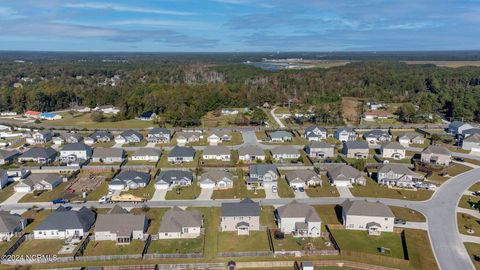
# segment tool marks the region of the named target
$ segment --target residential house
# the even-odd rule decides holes
[[[60,174],[54,173],[34,173],[36,174],[31,174],[26,178],[15,185],[14,188],[15,192],[24,193],[29,193],[35,191],[50,191],[62,183],[63,180]]]
[[[312,187],[321,186],[322,182],[322,181],[319,175],[312,170],[304,169],[300,169],[302,170],[291,170],[287,172],[286,171],[285,178],[290,186],[290,187],[294,188],[301,188]]]
[[[32,134],[32,138],[27,138],[27,143],[36,144],[44,144],[52,140],[52,132],[49,130],[41,130]]]
[[[385,104],[383,103],[372,102],[368,102],[367,104],[369,109],[373,111],[380,109],[385,107]]]
[[[199,140],[203,138],[203,136],[201,132],[177,132],[176,140],[178,145],[185,145],[188,143],[196,142],[201,141]]]
[[[193,162],[193,161],[195,157],[195,151],[192,147],[188,147],[176,146],[169,152],[168,157],[168,161],[172,163],[176,163]]]
[[[334,138],[342,142],[353,141],[355,141],[357,138],[357,134],[353,129],[349,128],[338,128],[334,133]]]
[[[92,156],[93,151],[91,147],[82,143],[69,143],[64,145],[62,149],[60,151],[60,159],[61,161],[69,164],[74,163],[82,163],[87,160]]]
[[[120,109],[112,105],[104,105],[100,106],[96,106],[98,107],[94,108],[94,111],[99,111],[106,114],[114,114],[114,115],[120,112]]]
[[[123,171],[119,173],[109,182],[108,186],[110,190],[119,190],[123,191],[133,189],[143,188],[147,186],[150,181],[150,175],[149,173],[130,170],[128,171]]]
[[[83,137],[82,134],[78,133],[63,133],[61,136],[61,137],[65,143],[79,143],[83,141]]]
[[[476,134],[480,134],[480,128],[470,128],[472,129],[463,130],[461,134],[458,134],[459,139],[462,140],[472,135]]]
[[[313,141],[306,145],[305,150],[308,156],[312,158],[324,159],[327,158],[333,158],[334,156],[334,146],[323,142],[315,141]]]
[[[149,111],[151,112],[145,112],[140,115],[137,119],[139,120],[146,121],[153,121],[156,117],[157,116],[156,113]]]
[[[407,147],[411,144],[423,144],[425,143],[425,139],[424,135],[417,133],[405,133],[407,134],[400,135],[398,138],[399,143]]]
[[[211,170],[213,171],[208,171],[204,173],[201,175],[199,183],[201,188],[224,189],[228,189],[233,187],[233,175],[227,171],[223,170]]]
[[[305,127],[304,136],[309,142],[316,141],[318,142],[327,138],[327,131],[325,128],[316,126],[310,126],[306,128]]]
[[[247,189],[264,188],[271,188],[272,186],[276,186],[278,178],[281,177],[276,166],[272,164],[255,164],[249,166],[249,177],[246,179]]]
[[[9,179],[8,179],[9,177],[7,171],[3,169],[0,169],[0,189],[3,189],[8,183]]]
[[[207,142],[211,145],[216,145],[219,143],[232,141],[232,135],[226,132],[216,131],[218,132],[214,132],[207,137]]]
[[[300,203],[294,200],[288,204],[277,208],[275,212],[275,217],[279,228],[283,233],[287,234],[291,234],[295,237],[309,237],[316,238],[321,236],[321,221],[320,217],[314,207],[303,203]]]
[[[169,129],[165,128],[153,128],[149,130],[147,136],[147,141],[150,143],[169,143],[171,139],[171,133]]]
[[[372,131],[365,132],[363,135],[364,139],[370,144],[377,144],[380,142],[387,142],[391,141],[392,136],[386,131],[382,130],[370,130]]]
[[[347,158],[364,159],[368,158],[369,152],[369,147],[367,142],[365,141],[347,141],[343,143],[342,154],[344,154]]]
[[[202,159],[205,160],[213,160],[226,161],[230,161],[231,159],[231,153],[230,149],[225,146],[208,146],[204,148],[202,155]]]
[[[93,140],[94,143],[103,143],[112,141],[114,138],[114,137],[110,132],[106,131],[98,131],[93,133],[88,137]]]
[[[221,112],[222,115],[235,115],[239,114],[239,111],[234,109],[230,109],[226,108],[228,109],[222,109]]]
[[[350,187],[354,184],[366,186],[366,179],[362,173],[356,169],[349,165],[340,165],[334,167],[327,170],[327,175],[331,184],[335,186],[345,186]]]
[[[418,174],[410,170],[407,165],[401,164],[390,163],[388,164],[384,164],[379,166],[377,173],[377,182],[383,185],[403,187],[413,187],[415,182],[423,180],[423,175]]]
[[[248,235],[250,231],[260,231],[260,208],[259,203],[247,198],[239,202],[221,203],[221,223],[220,228],[222,232],[226,232],[230,231],[237,232],[238,235]]]
[[[281,131],[276,131],[272,132],[269,134],[269,138],[271,142],[289,142],[293,140],[293,136],[291,132],[280,130]]]
[[[429,164],[434,165],[449,166],[452,160],[452,156],[450,151],[444,147],[439,145],[430,145],[423,150],[421,154],[421,162]]]
[[[21,153],[16,150],[6,150],[0,149],[0,165],[3,165],[12,163],[20,154]]]
[[[192,184],[193,180],[193,176],[192,172],[184,170],[168,170],[160,172],[156,179],[155,188],[158,189],[165,190],[180,186],[189,186]]]
[[[257,146],[251,145],[247,145],[249,146],[243,146],[239,148],[238,152],[240,161],[258,161],[256,160],[264,161],[266,157],[265,153],[263,149]]]
[[[33,162],[41,164],[47,164],[52,162],[55,161],[57,153],[54,149],[50,147],[46,148],[40,147],[33,147],[21,154],[18,158],[19,162]]]
[[[98,148],[94,148],[92,158],[92,162],[103,163],[109,163],[107,164],[116,163],[122,163],[125,159],[125,151],[121,148],[104,148],[100,147]]]
[[[448,127],[448,132],[453,134],[456,135],[462,134],[464,130],[472,129],[473,127],[473,126],[469,124],[462,121],[454,121],[450,123]]]
[[[49,214],[47,218],[33,230],[34,239],[80,239],[88,235],[88,233],[95,221],[95,213],[86,207],[83,207],[78,210],[72,210],[61,206]]]
[[[116,205],[105,214],[98,214],[95,224],[94,231],[94,237],[95,241],[114,241],[118,244],[130,244],[132,240],[143,240],[148,226],[148,220],[144,214],[134,215],[118,205]]]
[[[156,162],[160,160],[161,154],[161,150],[156,148],[140,148],[134,152],[131,157],[131,160],[136,161],[141,161]]]
[[[389,207],[379,202],[368,202],[365,200],[351,200],[347,199],[342,205],[342,216],[343,224],[347,230],[363,230],[368,231],[369,234],[373,235],[377,235],[383,232],[393,232],[395,216]]]
[[[393,114],[387,111],[382,111],[378,110],[378,111],[365,112],[363,116],[364,120],[367,121],[373,121],[378,120],[391,119],[393,118]]]
[[[480,133],[476,133],[470,136],[469,136],[462,140],[462,149],[467,150],[476,150],[480,149]]]
[[[138,132],[132,130],[128,130],[126,131],[125,131],[115,137],[115,142],[118,143],[124,144],[127,143],[138,143],[142,141],[143,139],[143,135]]]
[[[76,112],[82,113],[86,113],[91,111],[92,110],[91,108],[87,106],[82,106],[76,105],[74,106],[73,106],[72,110]]]
[[[272,154],[272,158],[276,160],[280,160],[291,159],[289,160],[295,159],[299,159],[301,155],[300,154],[299,150],[289,145],[282,145],[280,146],[274,147],[271,151]]]
[[[406,149],[404,146],[397,142],[391,142],[386,144],[381,147],[382,157],[385,158],[389,158],[397,160],[401,159],[405,159],[406,155]]]
[[[0,211],[0,241],[5,242],[9,241],[25,228],[27,224],[27,220],[21,217],[20,215],[16,214],[12,214],[6,211]]]
[[[28,110],[24,112],[24,116],[30,118],[37,119],[41,118],[40,117],[41,112],[37,111]]]
[[[183,210],[175,205],[173,208],[165,212],[161,222],[158,234],[158,239],[181,239],[196,238],[200,236],[203,224],[203,215],[199,211],[195,210]]]

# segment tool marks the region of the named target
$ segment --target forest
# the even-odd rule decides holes
[[[400,119],[406,122],[417,122],[422,115],[434,113],[450,119],[460,119],[480,121],[480,67],[447,68],[430,65],[410,65],[394,60],[370,60],[353,62],[347,65],[325,69],[319,68],[296,70],[266,71],[241,63],[239,56],[211,55],[189,56],[124,56],[54,57],[40,56],[16,62],[10,58],[0,57],[0,111],[10,111],[22,112],[28,109],[42,111],[67,110],[74,104],[94,107],[98,105],[112,104],[122,108],[118,119],[131,119],[145,111],[153,111],[165,117],[168,122],[177,125],[191,125],[199,122],[200,118],[209,111],[226,107],[257,107],[265,102],[279,104],[294,100],[295,104],[315,106],[318,119],[328,122],[327,116],[341,114],[338,104],[342,97],[356,97],[381,102],[403,103],[398,112]],[[120,79],[113,85],[109,83],[114,76]],[[259,56],[251,56],[243,59],[252,59]]]

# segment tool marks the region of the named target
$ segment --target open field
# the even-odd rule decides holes
[[[342,105],[342,109],[343,115],[345,122],[355,124],[359,124],[360,122],[361,116],[363,112],[363,101],[353,98],[343,98],[341,103]]]
[[[218,232],[218,252],[236,252],[259,251],[268,251],[270,250],[268,242],[267,231],[250,231],[250,235],[239,235],[235,232]]]
[[[152,121],[143,121],[134,119],[112,122],[107,119],[103,122],[94,122],[91,118],[91,113],[75,114],[75,118],[69,113],[59,113],[64,117],[60,120],[48,121],[42,121],[43,124],[50,126],[66,126],[80,128],[100,129],[103,128],[132,128],[136,129],[143,128],[153,127],[154,125]],[[109,115],[104,115],[107,117]]]
[[[46,255],[57,255],[58,252],[64,244],[66,240],[47,239],[49,240],[30,240],[24,241],[14,253],[14,255],[35,255],[39,254]]]

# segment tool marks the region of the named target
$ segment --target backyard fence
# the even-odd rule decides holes
[[[148,254],[144,254],[143,259],[147,260],[154,259],[176,258],[203,258],[203,253],[146,253]]]
[[[274,253],[271,251],[253,251],[249,252],[218,252],[217,255],[219,257],[269,257],[274,256]]]
[[[314,261],[312,262],[314,266],[323,267],[340,267],[351,268],[369,270],[398,270],[397,268],[393,268],[387,267],[368,264],[357,262],[348,261],[342,260],[327,260],[323,261]]]
[[[119,260],[124,260],[141,259],[143,255],[139,254],[126,254],[124,255],[112,255],[92,256],[79,256],[75,257],[76,262],[77,261],[85,262],[92,261],[100,261]]]

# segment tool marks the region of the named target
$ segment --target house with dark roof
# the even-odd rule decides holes
[[[349,165],[339,165],[334,167],[327,170],[327,175],[331,184],[335,186],[345,186],[350,187],[355,184],[362,185],[366,186],[366,179],[362,173],[356,169]]]
[[[291,234],[295,237],[311,237],[313,238],[320,237],[321,233],[321,221],[320,217],[314,207],[306,204],[300,203],[294,200],[288,204],[277,208],[275,212],[275,218],[277,222],[279,228],[283,233],[287,234]]]
[[[384,164],[379,166],[377,173],[377,181],[379,184],[391,186],[404,187],[413,187],[415,182],[424,180],[424,176],[416,173],[410,170],[407,165],[403,164],[387,163],[389,164]]]
[[[370,144],[377,144],[381,142],[386,142],[391,141],[392,136],[387,132],[387,131],[375,129],[377,130],[372,130],[364,133],[363,136],[366,141]]]
[[[157,115],[156,114],[156,113],[149,111],[150,112],[145,112],[140,115],[140,116],[136,118],[143,121],[151,121],[155,119]]]
[[[306,128],[305,127],[304,136],[309,142],[317,141],[316,142],[323,140],[325,140],[327,137],[327,131],[325,128],[317,126],[310,126]]]
[[[136,131],[131,130],[127,130],[123,132],[115,137],[115,142],[120,144],[131,143],[138,143],[142,141],[143,139],[143,135],[140,133]]]
[[[447,131],[455,135],[462,134],[463,132],[464,131],[473,128],[473,126],[469,124],[462,121],[454,121],[449,124]]]
[[[340,142],[355,141],[357,138],[357,134],[353,129],[349,128],[338,128],[340,129],[336,129],[334,133],[334,138],[340,141]]]
[[[119,173],[109,182],[108,186],[110,190],[120,190],[124,191],[132,189],[137,189],[146,187],[150,181],[150,174],[148,173],[131,170],[127,171],[123,171]]]
[[[16,150],[6,150],[0,149],[0,165],[3,165],[12,163],[20,154],[21,153]]]
[[[54,149],[50,147],[46,148],[40,147],[33,147],[21,154],[18,158],[19,162],[33,162],[41,164],[47,164],[55,161],[56,159],[57,153]]]
[[[110,132],[106,131],[98,131],[93,133],[88,137],[95,143],[103,143],[112,141],[114,138],[114,137]],[[85,141],[86,143],[88,142],[86,141]]]
[[[79,143],[83,141],[83,137],[82,134],[78,133],[63,133],[62,135],[61,133],[61,138],[62,138],[64,142],[69,144],[72,143]]]
[[[84,206],[78,210],[68,209],[62,206],[60,206],[49,214],[46,219],[33,230],[34,239],[79,239],[87,236],[90,229],[95,222],[96,216],[94,212]]]
[[[61,175],[56,173],[34,173],[36,174],[31,174],[26,178],[18,183],[14,187],[15,192],[29,193],[37,190],[40,191],[50,191],[52,190],[63,182]]]
[[[6,211],[0,211],[0,240],[3,242],[9,241],[25,228],[27,224],[27,220],[21,217],[20,215],[16,214],[12,214]]]
[[[363,159],[367,159],[369,154],[369,147],[367,142],[365,141],[348,141],[343,143],[342,152],[347,158]]]
[[[193,174],[191,171],[183,170],[162,170],[156,178],[155,189],[167,190],[178,186],[190,186],[193,181]]]
[[[421,154],[421,161],[424,163],[434,165],[446,166],[450,165],[452,161],[452,157],[451,153],[448,149],[443,146],[439,145],[430,145],[423,150]]]
[[[222,232],[232,231],[237,233],[239,235],[248,235],[250,231],[260,231],[260,208],[259,203],[247,198],[239,202],[230,202],[221,204],[221,212],[220,216],[221,222],[220,228]]]
[[[276,166],[272,164],[253,164],[249,166],[249,175],[247,179],[246,178],[247,189],[270,188],[277,185],[277,181],[280,175]]]
[[[111,164],[112,163],[120,163],[124,161],[125,159],[125,151],[121,148],[104,148],[100,147],[98,148],[94,148],[92,158],[92,162]]]
[[[195,151],[192,147],[188,147],[176,146],[169,152],[168,157],[168,161],[171,163],[176,163],[193,162],[193,161],[195,157]]]
[[[379,202],[369,202],[365,200],[350,200],[348,199],[341,205],[342,209],[342,218],[343,224],[347,230],[361,230],[368,231],[372,235],[377,235],[383,232],[393,232],[394,226],[394,221],[395,217],[391,209],[387,206]]]
[[[225,146],[222,146],[213,145],[209,146],[206,146],[203,151],[202,154],[202,159],[205,160],[213,160],[226,161],[230,161],[231,159],[231,152],[229,148]]]
[[[62,149],[60,151],[60,160],[68,164],[75,163],[82,163],[87,160],[91,158],[93,151],[91,147],[83,143],[69,143],[64,145]]]
[[[143,240],[148,226],[148,220],[144,214],[134,215],[118,205],[116,205],[107,213],[98,215],[95,223],[94,236],[95,241],[114,241],[118,244],[130,244],[132,240]]]
[[[317,141],[313,141],[306,145],[305,150],[305,151],[309,157],[318,159],[333,158],[334,156],[334,146],[326,143],[324,142]]]
[[[480,133],[474,133],[474,134],[465,138],[461,141],[462,147],[462,149],[467,150],[475,150],[478,152],[480,149]]]
[[[31,138],[27,138],[27,143],[36,144],[44,144],[52,140],[52,132],[49,130],[40,130],[38,131],[33,133]]]
[[[201,231],[203,224],[203,215],[199,211],[195,210],[184,210],[176,206],[166,212],[163,217],[161,222],[158,234],[158,239],[183,239],[196,238],[201,235]]]
[[[147,141],[150,143],[169,143],[171,139],[171,132],[169,129],[165,128],[151,128],[153,129],[149,129],[147,136]]]

